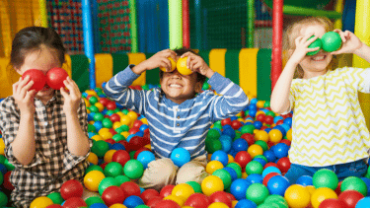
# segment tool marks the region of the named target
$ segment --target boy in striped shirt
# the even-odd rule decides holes
[[[205,146],[205,139],[210,126],[217,121],[237,114],[247,106],[248,98],[240,87],[211,69],[201,57],[188,50],[182,49],[173,51],[168,49],[159,52],[136,66],[130,65],[124,70],[115,75],[104,87],[106,95],[124,106],[145,116],[149,126],[152,150],[158,159],[150,163],[139,181],[139,185],[144,188],[153,188],[159,190],[165,185],[192,181],[201,182],[206,175],[205,166],[207,162]],[[160,72],[160,80],[161,88],[148,91],[144,90],[134,90],[127,87],[145,71],[160,67],[171,70],[170,56],[175,62],[181,57],[188,57],[187,65],[194,73],[187,75],[180,74],[176,69],[171,72]],[[190,152],[192,160],[178,169],[169,158],[171,153],[176,148],[184,148]],[[220,96],[216,95],[211,91],[200,92],[207,76],[208,82]]]

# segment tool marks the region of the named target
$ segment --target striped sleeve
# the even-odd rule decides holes
[[[107,96],[120,104],[145,116],[145,112],[148,94],[152,91],[136,90],[130,89],[128,88],[140,75],[135,74],[131,69],[134,65],[129,65],[126,69],[120,72],[108,81],[108,82],[103,89]]]
[[[219,74],[220,73],[215,72],[213,76],[208,80],[208,84],[210,84],[214,90],[215,89],[218,94],[221,94],[221,96],[216,96],[216,98],[212,100],[210,111],[210,117],[213,122],[235,115],[244,109],[247,105],[249,101],[243,90],[238,85],[234,84],[231,80],[226,78]]]

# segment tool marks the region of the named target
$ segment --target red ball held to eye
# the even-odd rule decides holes
[[[64,83],[63,82],[68,76],[68,74],[64,69],[60,68],[53,68],[49,70],[46,75],[46,81],[47,85],[56,90],[60,90],[60,88],[65,87]]]
[[[32,90],[39,91],[43,89],[46,83],[46,78],[43,72],[37,69],[30,69],[25,72],[24,72],[22,76],[22,80],[26,78],[26,76],[29,76],[31,82],[31,79],[34,83],[33,85],[29,90],[29,91]]]

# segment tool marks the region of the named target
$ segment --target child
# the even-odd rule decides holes
[[[368,158],[368,150],[370,146],[369,133],[359,104],[357,91],[370,94],[370,69],[350,68],[341,68],[333,70],[330,66],[333,62],[333,55],[348,53],[353,53],[370,62],[370,48],[359,40],[352,32],[335,30],[340,36],[342,40],[342,47],[337,51],[330,53],[322,51],[313,56],[306,56],[307,52],[314,51],[319,48],[307,48],[311,43],[322,36],[327,32],[333,30],[333,26],[329,19],[320,17],[308,17],[294,24],[287,29],[284,41],[287,52],[290,57],[273,91],[271,98],[271,109],[278,113],[289,112],[293,109],[292,141],[289,153],[289,158],[292,164],[290,169],[285,175],[293,184],[302,175],[312,176],[318,170],[324,168],[334,171],[340,180],[350,176],[362,177],[366,172],[367,166],[363,159]],[[315,38],[309,39],[313,34]],[[293,80],[294,74],[297,79]]]
[[[10,196],[15,207],[29,207],[33,199],[40,196],[45,196],[60,189],[61,185],[68,180],[73,179],[82,181],[85,170],[89,164],[86,158],[89,153],[92,144],[87,135],[87,114],[85,105],[78,87],[75,82],[68,77],[64,82],[70,93],[64,89],[56,90],[46,86],[39,92],[33,90],[28,91],[34,83],[28,77],[21,79],[13,85],[13,94],[0,103],[0,126],[5,144],[5,156],[15,167],[10,177],[10,181],[15,188]],[[39,27],[29,27],[17,32],[12,44],[11,64],[15,71],[21,75],[29,69],[38,69],[46,74],[49,69],[62,66],[65,61],[65,49],[61,40],[57,33],[51,29]]]
[[[245,108],[248,103],[248,99],[241,88],[208,67],[201,57],[187,50],[179,50],[173,51],[168,49],[157,53],[152,57],[136,66],[131,65],[111,79],[105,86],[105,93],[119,103],[145,116],[148,121],[150,132],[152,150],[159,159],[150,163],[138,184],[144,188],[153,188],[159,190],[165,185],[179,183],[184,183],[188,181],[195,181],[200,182],[206,176],[205,169],[206,161],[205,138],[209,129],[213,122],[235,115]],[[171,67],[169,56],[176,62],[179,56],[188,57],[187,65],[194,73],[187,75],[180,74],[176,69],[172,72],[160,72],[160,79],[161,89],[155,89],[151,91],[144,91],[132,90],[127,87],[144,72],[159,67],[163,67],[170,71]],[[190,152],[192,160],[183,166],[179,170],[169,158],[171,153],[176,148],[185,148]],[[201,92],[202,86],[207,76],[209,79],[208,83],[223,96],[217,96],[211,91]]]

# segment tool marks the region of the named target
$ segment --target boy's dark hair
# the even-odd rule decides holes
[[[24,62],[25,56],[28,52],[39,49],[42,44],[50,48],[57,50],[58,54],[58,59],[62,65],[65,61],[65,56],[66,50],[60,37],[52,28],[36,27],[28,27],[21,30],[16,34],[12,44],[12,48],[10,58],[10,62],[13,68],[18,68],[22,66]]]
[[[197,55],[199,55],[191,49],[182,48],[180,49],[175,49],[174,52],[179,56],[180,56],[188,52],[191,52]],[[203,75],[199,73],[195,73],[197,74],[197,78],[196,80],[197,82],[201,82],[203,84],[206,80],[206,76]],[[160,79],[162,79],[163,75],[164,72],[161,69],[159,73]]]

